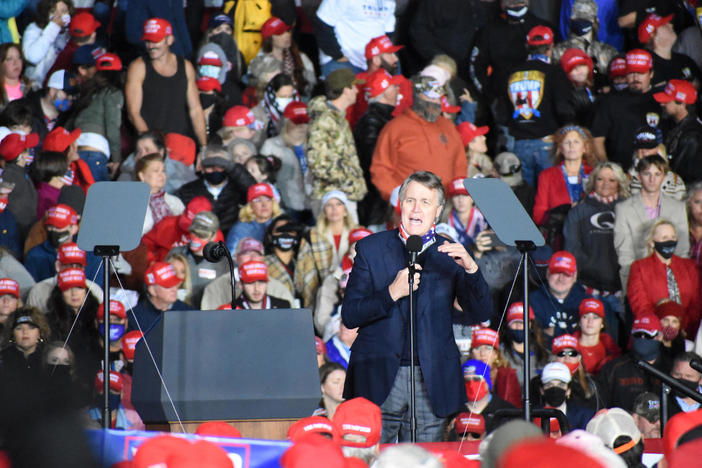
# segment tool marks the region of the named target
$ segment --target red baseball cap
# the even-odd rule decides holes
[[[507,313],[507,323],[508,325],[515,321],[523,321],[524,311],[524,306],[522,301],[512,303],[510,306]],[[529,318],[530,320],[534,319],[534,313],[533,308],[529,305]]]
[[[682,322],[685,317],[685,312],[682,306],[676,302],[672,300],[666,300],[656,305],[654,311],[655,315],[660,319],[662,319],[667,316],[673,316],[678,318]]]
[[[452,197],[458,195],[470,195],[464,185],[465,178],[455,178],[450,184],[448,188],[448,196]]]
[[[454,428],[455,433],[460,436],[467,433],[484,434],[485,432],[485,421],[482,415],[468,412],[462,412],[456,416]]]
[[[138,330],[134,330],[125,334],[122,338],[122,350],[127,360],[132,361],[134,360],[135,350],[137,344],[139,340],[143,337],[143,333]]]
[[[206,92],[215,90],[219,92],[222,90],[221,85],[218,79],[210,77],[201,77],[196,80],[196,84],[199,91]]]
[[[261,34],[263,39],[270,37],[270,36],[283,34],[291,29],[291,26],[288,25],[278,17],[272,16],[262,25],[261,30]]]
[[[387,90],[391,86],[400,84],[401,77],[397,76],[393,77],[384,69],[380,68],[367,77],[364,89],[368,98],[373,98],[378,96]]]
[[[498,349],[499,345],[499,337],[498,333],[494,330],[486,327],[475,329],[472,334],[471,348],[475,348],[482,345],[488,345]]]
[[[649,41],[658,28],[670,22],[673,18],[673,14],[664,17],[651,13],[641,22],[638,28],[638,39],[640,43],[645,44]]]
[[[124,306],[121,302],[117,300],[111,299],[110,302],[110,315],[115,315],[120,318],[125,319],[127,318],[126,310],[125,310]],[[104,304],[100,304],[97,313],[97,319],[100,321],[104,320]]]
[[[577,272],[577,266],[575,257],[570,252],[564,251],[559,251],[553,254],[549,262],[548,269],[548,273],[563,273],[572,276]]]
[[[255,116],[252,111],[247,106],[234,106],[225,112],[223,119],[222,127],[248,127],[254,130],[260,130],[262,127],[262,123],[256,120]]]
[[[243,283],[252,283],[258,281],[268,281],[267,266],[264,262],[252,260],[241,264],[239,267],[240,278]]]
[[[4,160],[9,162],[14,160],[27,149],[36,147],[40,141],[37,133],[31,133],[26,135],[15,133],[10,133],[4,138],[0,144],[0,154]]]
[[[647,51],[642,49],[634,49],[627,52],[625,57],[626,63],[626,73],[646,73],[650,71],[653,66],[651,54]]]
[[[145,282],[147,286],[158,285],[165,288],[170,288],[178,285],[182,282],[177,276],[175,270],[171,264],[166,262],[155,262],[145,271]]]
[[[247,203],[249,203],[256,198],[260,196],[264,196],[268,197],[272,199],[275,198],[273,188],[270,184],[266,183],[258,183],[249,187],[247,194]]]
[[[616,57],[609,63],[609,77],[610,79],[621,76],[627,76],[627,63],[625,57]]]
[[[76,37],[88,37],[100,27],[101,23],[95,19],[95,18],[90,12],[79,12],[71,20],[69,28],[70,35]]]
[[[453,114],[460,112],[461,108],[460,106],[456,105],[450,105],[448,98],[446,95],[442,95],[444,96],[441,96],[441,112],[448,113],[455,113]]]
[[[485,126],[477,127],[473,123],[469,122],[462,122],[456,127],[461,137],[462,142],[464,147],[468,145],[475,137],[487,134],[489,131],[489,127]]]
[[[374,446],[379,442],[382,428],[381,415],[381,411],[379,406],[362,397],[358,397],[345,401],[339,405],[333,418],[334,434],[334,441],[342,446],[353,447],[360,447],[365,448]],[[349,440],[343,437],[347,435],[352,435],[365,437],[365,441]]]
[[[349,464],[340,447],[331,440],[317,433],[308,433],[298,438],[295,442],[281,457],[279,462],[282,468],[307,468],[315,466],[329,468],[348,468]]]
[[[60,271],[58,274],[58,279],[57,283],[61,291],[65,291],[71,288],[86,288],[86,282],[85,273],[83,269],[75,268],[70,268]]]
[[[254,238],[250,237],[246,237],[241,240],[237,246],[235,254],[239,254],[247,252],[257,252],[263,254],[264,252],[264,247],[262,242]]]
[[[174,160],[182,163],[187,166],[191,165],[195,162],[196,154],[196,145],[193,139],[184,135],[176,133],[169,133],[165,135],[165,144],[168,151],[168,157]]]
[[[383,35],[374,38],[369,41],[365,48],[365,56],[367,60],[371,59],[375,56],[384,53],[396,53],[404,47],[400,45],[394,45],[393,43],[387,35]]]
[[[10,278],[0,278],[0,296],[11,295],[19,299],[19,286],[18,282]]]
[[[599,316],[604,319],[605,317],[605,311],[604,304],[599,299],[593,298],[587,298],[582,300],[579,306],[579,316],[581,317],[589,313],[593,313]]]
[[[653,96],[656,101],[660,103],[667,103],[673,101],[686,104],[694,104],[697,99],[697,91],[691,83],[685,80],[671,79],[666,85],[663,92],[654,93]]]
[[[361,227],[358,228],[352,229],[349,233],[348,242],[349,240],[349,245],[353,244],[364,238],[369,236],[374,233],[368,229]]]
[[[310,122],[310,118],[307,110],[307,106],[304,102],[298,101],[291,101],[285,108],[283,113],[283,117],[288,119],[292,121],[296,125],[308,123]]]
[[[670,418],[664,429],[663,436],[663,449],[664,455],[667,459],[675,450],[681,437],[691,430],[702,426],[702,409],[689,412],[681,412]]]
[[[662,328],[661,323],[657,316],[650,314],[644,315],[635,319],[632,326],[631,330],[631,334],[643,332],[651,337],[655,337],[658,333],[662,332]]]
[[[123,66],[120,58],[116,54],[107,52],[97,57],[96,62],[96,69],[99,71],[121,71]]]
[[[527,37],[527,45],[540,45],[553,44],[554,38],[553,31],[548,26],[539,25],[534,27],[528,32]]]
[[[287,433],[288,439],[294,442],[305,434],[312,433],[325,434],[333,438],[333,424],[329,419],[321,416],[310,416],[299,420],[290,427]]]
[[[213,50],[208,50],[201,56],[198,62],[199,65],[210,65],[220,67],[222,67],[223,64],[218,54]]]
[[[57,260],[63,265],[81,264],[84,268],[87,264],[86,252],[79,248],[77,244],[73,242],[66,242],[68,243],[61,244],[58,249]]]
[[[497,462],[497,466],[504,468],[520,468],[530,466],[537,466],[541,468],[557,468],[566,464],[570,468],[604,468],[604,465],[583,451],[564,445],[556,443],[553,439],[540,437],[542,438],[529,438],[523,441],[511,445],[500,457]]]
[[[184,231],[188,231],[189,228],[196,214],[203,211],[212,211],[212,204],[205,196],[198,196],[191,199],[188,203],[184,212],[179,216],[178,223],[179,228]]]
[[[195,431],[196,434],[206,436],[224,437],[233,438],[241,438],[241,434],[239,430],[234,427],[230,424],[223,421],[208,421],[200,424]]]
[[[562,68],[566,74],[570,73],[576,66],[585,65],[589,68],[591,75],[594,67],[593,59],[586,53],[580,49],[576,48],[570,48],[565,51],[561,57],[560,62]]]
[[[47,226],[52,226],[58,229],[63,229],[71,225],[74,225],[78,223],[78,216],[75,210],[70,206],[63,204],[59,204],[49,208],[46,212],[46,217],[43,223]]]
[[[160,42],[167,36],[173,34],[173,29],[171,25],[167,20],[160,18],[152,18],[145,21],[143,25],[143,29],[142,40],[150,42]]]
[[[579,342],[577,338],[572,335],[568,334],[564,334],[557,337],[553,339],[552,344],[552,353],[555,354],[566,349],[572,349],[579,350]]]
[[[111,391],[117,392],[121,392],[123,388],[123,381],[122,377],[119,373],[114,371],[110,371],[110,378],[109,387]],[[104,375],[102,369],[96,374],[95,383],[95,388],[98,393],[102,394],[103,390]]]
[[[42,150],[46,151],[63,152],[75,141],[81,136],[81,130],[77,128],[71,132],[69,132],[63,127],[60,126],[55,128],[49,133],[46,136],[42,144]]]

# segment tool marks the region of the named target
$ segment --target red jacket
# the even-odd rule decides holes
[[[521,389],[515,369],[510,366],[505,367],[497,367],[497,374],[494,384],[496,393],[499,397],[518,408],[523,407]]]
[[[178,221],[181,215],[172,215],[164,218],[154,225],[152,229],[143,236],[141,242],[147,247],[148,251],[147,257],[149,265],[157,261],[163,261],[172,248],[189,244],[189,238],[188,231],[181,230]],[[217,242],[224,239],[222,232],[219,229],[212,242]]]
[[[648,257],[633,262],[628,279],[627,292],[628,298],[634,317],[639,317],[645,314],[654,314],[655,306],[660,299],[669,298],[665,264],[660,261],[657,255],[654,253]],[[673,255],[670,265],[677,283],[685,315],[681,326],[687,331],[688,338],[696,335],[701,313],[699,273],[694,261]]]
[[[545,216],[548,211],[558,206],[565,204],[571,204],[571,200],[568,191],[561,167],[563,163],[549,168],[541,172],[538,178],[537,189],[533,211],[533,219],[538,226],[544,221]],[[583,163],[584,171],[586,175],[593,171],[591,167]]]
[[[584,347],[580,344],[580,349],[582,357],[582,363],[585,369],[588,373],[593,375],[597,374],[604,364],[621,355],[621,350],[608,333],[601,332],[599,341],[597,345],[590,347]],[[582,332],[578,330],[572,334],[579,340]]]

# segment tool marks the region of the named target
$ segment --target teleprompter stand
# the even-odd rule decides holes
[[[524,380],[524,417],[526,421],[530,421],[531,413],[529,398],[530,390],[529,314],[528,276],[528,254],[537,247],[545,244],[544,238],[510,187],[500,179],[483,179],[465,179],[464,185],[467,190],[499,239],[506,245],[517,247],[522,256],[524,299],[524,366],[523,370]]]
[[[140,182],[97,182],[90,187],[87,196],[78,237],[78,247],[85,251],[90,251],[101,258],[104,271],[103,298],[104,314],[104,325],[103,402],[102,420],[104,429],[109,429],[111,418],[109,405],[110,363],[109,359],[110,337],[110,291],[109,287],[110,273],[110,258],[119,255],[120,251],[134,250],[139,244],[149,199],[150,190],[147,184]]]

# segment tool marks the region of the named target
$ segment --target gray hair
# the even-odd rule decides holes
[[[690,185],[687,189],[685,200],[686,204],[689,210],[689,204],[690,202],[697,192],[702,190],[702,181],[698,181]]]
[[[231,155],[223,145],[217,144],[207,144],[202,153],[203,158],[207,158],[213,156],[218,156],[223,155],[227,159],[231,159]]]
[[[341,447],[344,455],[347,458],[354,457],[362,459],[365,463],[369,465],[374,459],[378,453],[379,449],[377,444],[371,447],[357,447],[343,446]]]
[[[416,171],[406,178],[399,190],[399,199],[400,204],[404,198],[407,187],[411,181],[417,182],[424,186],[437,192],[439,204],[442,208],[445,204],[446,195],[441,179],[433,173],[428,171]]]
[[[409,444],[399,444],[383,450],[372,464],[370,468],[442,468],[443,465],[438,458],[426,450],[418,446]]]
[[[588,194],[594,191],[595,180],[600,171],[607,168],[612,170],[618,182],[618,194],[621,199],[628,197],[630,194],[630,184],[628,178],[619,164],[609,161],[605,161],[598,163],[592,171],[586,183],[585,189]]]

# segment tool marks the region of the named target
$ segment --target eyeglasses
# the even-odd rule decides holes
[[[579,356],[580,353],[578,351],[574,350],[566,351],[568,350],[564,350],[557,353],[558,358],[559,357],[575,357]]]

